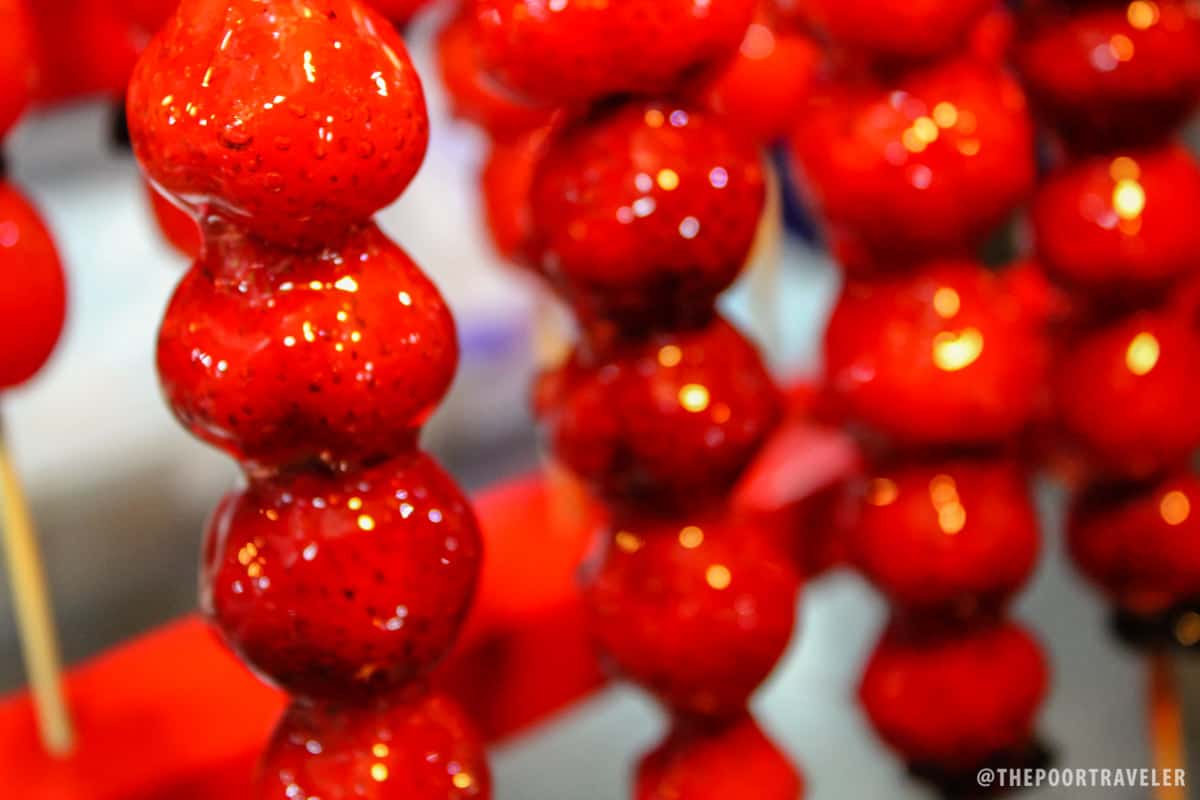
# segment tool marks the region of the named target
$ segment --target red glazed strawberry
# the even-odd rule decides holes
[[[1067,526],[1068,543],[1072,557],[1081,571],[1124,609],[1141,614],[1156,614],[1178,603],[1200,596],[1200,478],[1182,471],[1151,486],[1117,486],[1096,484],[1078,496],[1073,504]]]
[[[1088,333],[1065,352],[1054,373],[1057,409],[1065,429],[1080,441],[1100,470],[1120,475],[1141,476],[1182,463],[1200,444],[1200,406],[1194,401],[1200,394],[1200,335],[1187,321],[1165,312],[1142,311]]]
[[[283,0],[186,0],[143,55],[129,90],[128,115],[135,152],[149,176],[159,186],[193,205],[229,216],[255,234],[281,244],[316,247],[336,243],[346,231],[395,199],[415,174],[425,150],[429,128],[420,84],[400,38],[389,24],[354,0],[314,0],[301,4]]]
[[[653,497],[656,504],[673,501],[693,504],[698,496],[721,497],[730,489],[781,417],[780,397],[755,348],[725,320],[718,318],[705,327],[616,345],[608,352],[596,356],[592,344],[581,346],[564,366],[542,378],[541,400],[555,455],[610,501]]]
[[[299,701],[292,703],[273,735],[255,781],[254,800],[296,800],[300,798],[328,800],[487,800],[491,795],[491,780],[484,753],[465,714],[448,697],[432,695],[419,698],[397,698],[394,704],[361,708],[331,708]]]
[[[931,258],[972,257],[981,243],[1032,190],[1034,175],[1032,125],[1021,89],[995,64],[960,58],[905,72],[885,81],[867,80],[857,83],[835,83],[814,97],[792,137],[792,150],[826,225],[837,257],[852,271],[895,268]]]
[[[473,121],[495,138],[506,140],[547,125],[553,113],[553,107],[537,105],[516,97],[489,74],[481,58],[474,16],[461,12],[450,20],[437,36],[437,54],[439,71],[455,116]]]
[[[147,182],[144,186],[157,227],[168,243],[177,251],[188,258],[195,259],[199,256],[202,246],[202,235],[200,226],[196,219],[180,208]]]
[[[530,193],[534,174],[551,132],[549,126],[533,129],[510,140],[493,140],[480,179],[485,218],[493,246],[504,257],[519,262],[526,261],[532,226],[530,206]]]
[[[418,430],[448,388],[458,359],[453,320],[435,287],[400,248],[372,225],[351,233],[336,252],[298,253],[264,245],[231,229],[211,230],[204,257],[190,270],[173,296],[159,335],[158,368],[165,394],[177,416],[192,432],[243,460],[268,466],[312,459],[368,461],[412,447]]]
[[[706,307],[738,274],[753,242],[765,199],[763,166],[758,150],[708,113],[664,102],[630,102],[605,109],[567,129],[553,140],[536,174],[532,191],[535,256],[542,269],[562,286],[584,315],[661,323],[665,309]]]
[[[1200,10],[1188,0],[1139,0],[1129,3],[1102,3],[1070,8],[1049,0],[1028,4],[1014,57],[1040,115],[1074,147],[1101,148],[1125,147],[1163,139],[1191,113],[1200,94]]]
[[[39,214],[15,188],[0,180],[0,276],[4,289],[0,294],[0,316],[9,332],[4,346],[0,348],[0,389],[11,388],[31,378],[46,362],[59,338],[64,324],[66,294],[64,274],[53,241]]]
[[[942,0],[857,0],[853,3],[836,0],[784,0],[781,5],[793,7],[796,13],[821,29],[833,40],[843,45],[886,59],[921,59],[941,55],[960,48],[975,24],[993,5],[993,0],[961,0],[949,3]]]
[[[798,800],[803,794],[802,778],[789,760],[765,735],[750,714],[743,714],[729,721],[678,720],[665,740],[641,761],[637,774],[634,800]]]
[[[117,98],[124,92],[141,48],[145,43],[144,33],[133,26],[110,0],[34,0],[28,4],[34,14],[37,31],[39,64],[37,98],[42,101],[60,101],[85,95],[102,94]]]
[[[771,672],[784,650],[793,631],[797,578],[778,551],[769,544],[773,532],[757,526],[754,521],[717,510],[672,518],[618,513],[600,565],[585,581],[585,596],[591,612],[593,633],[624,676],[648,689],[675,711],[707,716],[739,715],[753,692]]]
[[[1174,144],[1147,151],[1125,151],[1076,162],[1048,176],[1035,196],[1031,214],[1040,258],[1048,270],[1068,284],[1129,301],[1139,290],[1163,288],[1176,279],[1200,269],[1200,226],[1195,225],[1194,212],[1200,208],[1200,166],[1182,146]]]
[[[661,94],[687,84],[734,57],[758,0],[626,0],[616,3],[579,0],[473,0],[486,60],[505,83],[530,97],[551,102],[588,101],[619,93]]]
[[[899,443],[909,445],[977,444],[1001,442],[1021,430],[1033,417],[1041,400],[1049,353],[1041,309],[1028,309],[1021,295],[1011,291],[1014,283],[971,262],[945,262],[925,266],[913,274],[869,281],[852,280],[843,288],[825,335],[825,363],[829,385],[850,419]]]
[[[428,456],[415,451],[345,475],[309,470],[254,480],[226,497],[210,523],[205,546],[203,604],[229,643],[256,670],[292,694],[334,701],[361,701],[393,691],[429,672],[451,647],[472,598],[481,560],[480,533],[466,500],[448,476]]]
[[[971,772],[991,759],[1027,745],[1032,737],[1037,711],[1047,691],[1048,668],[1040,646],[1026,631],[1010,622],[945,636],[915,636],[892,624],[887,630],[868,662],[860,688],[860,699],[879,736],[910,764],[952,772]]]
[[[6,134],[23,111],[33,93],[38,77],[35,27],[30,9],[26,4],[26,0],[0,0],[0,139]]]
[[[1029,577],[1034,567],[1039,548],[1038,522],[1020,464],[1003,459],[906,464],[878,471],[862,486],[860,514],[850,536],[855,563],[894,606],[910,611],[968,618],[981,610],[992,611],[1006,602]]]
[[[737,56],[706,91],[705,102],[711,110],[726,117],[732,127],[763,143],[770,143],[785,136],[792,128],[814,86],[824,58],[819,44],[809,36],[782,28],[762,14],[747,30]]]

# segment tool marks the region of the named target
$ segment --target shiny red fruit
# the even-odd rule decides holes
[[[254,480],[226,496],[210,523],[206,538],[203,577],[203,605],[229,643],[253,668],[291,694],[331,701],[363,701],[398,689],[429,672],[451,648],[472,599],[481,561],[480,533],[468,502],[453,482],[428,456],[414,451],[373,466],[341,474],[307,470]]]
[[[1064,352],[1055,370],[1055,394],[1058,413],[1063,424],[1092,457],[1092,465],[1100,471],[1129,476],[1142,476],[1183,463],[1200,444],[1200,406],[1194,400],[1200,396],[1200,334],[1189,321],[1167,312],[1141,311],[1087,333]]]
[[[894,606],[908,611],[964,618],[1002,606],[1026,582],[1033,570],[1040,547],[1038,521],[1021,464],[1005,459],[911,463],[877,470],[861,487],[860,511],[850,534],[854,562]]]
[[[705,97],[706,107],[726,118],[731,126],[761,143],[770,143],[782,138],[790,131],[812,92],[824,63],[824,54],[819,43],[809,36],[782,28],[761,16],[748,28],[736,57],[708,88]]]
[[[1134,2],[1068,7],[1051,0],[1027,4],[1015,53],[1015,61],[1041,118],[1061,134],[1071,146],[1092,149],[1126,147],[1164,139],[1190,114],[1200,96],[1200,10],[1188,0],[1138,0]]]
[[[898,443],[908,445],[942,445],[998,443],[1016,434],[1033,418],[1042,400],[1049,345],[1040,308],[1029,308],[1022,294],[1012,291],[1016,282],[972,262],[945,262],[928,265],[911,274],[875,280],[847,282],[834,309],[825,336],[825,361],[828,385],[849,419]]]
[[[964,0],[948,3],[943,0],[857,0],[853,3],[836,0],[788,0],[781,5],[793,7],[799,15],[825,32],[829,38],[842,45],[885,59],[922,59],[946,54],[959,49],[973,27],[993,6],[993,0]]]
[[[37,98],[41,101],[61,101],[87,95],[103,94],[115,98],[124,92],[141,48],[145,43],[145,33],[132,24],[110,0],[33,0],[29,4],[36,21],[38,67]]]
[[[559,284],[586,315],[641,321],[660,319],[666,309],[705,308],[738,274],[754,239],[765,200],[763,164],[757,147],[731,132],[725,123],[706,112],[658,101],[635,101],[604,109],[555,136],[536,173],[531,198],[534,229],[533,248],[538,265]]]
[[[496,80],[488,71],[482,60],[474,17],[468,13],[461,13],[451,18],[439,33],[436,41],[438,65],[441,79],[448,95],[454,115],[474,122],[496,139],[506,140],[547,125],[554,113],[553,106],[537,105],[518,97]]]
[[[179,285],[168,308],[159,334],[158,369],[166,398],[182,423],[197,435],[244,461],[270,466],[309,460],[366,462],[412,447],[419,429],[450,385],[458,359],[453,319],[437,289],[402,250],[372,224],[347,235],[339,250],[308,254],[273,248],[229,229],[212,229],[205,253]]]
[[[1172,144],[1151,150],[1122,151],[1075,162],[1051,174],[1038,189],[1031,212],[1039,257],[1047,269],[1066,284],[1128,300],[1139,290],[1164,288],[1175,280],[1200,270],[1200,227],[1195,224],[1193,211],[1200,208],[1200,166],[1182,145]]]
[[[803,779],[790,761],[764,734],[751,715],[747,713],[727,722],[678,720],[665,740],[638,765],[634,800],[799,800],[803,794]]]
[[[491,780],[483,747],[464,712],[445,696],[435,695],[416,698],[394,698],[389,704],[357,708],[336,708],[293,701],[275,731],[255,777],[254,800],[296,800],[302,798],[329,800],[487,800],[491,795]]]
[[[611,501],[644,498],[659,503],[678,501],[691,504],[699,495],[720,498],[728,492],[782,416],[780,396],[753,345],[719,317],[705,327],[620,343],[598,356],[590,344],[581,345],[563,366],[541,378],[538,401],[557,458]]]
[[[972,771],[991,759],[1028,745],[1033,733],[1037,712],[1047,691],[1048,668],[1040,645],[1018,625],[1006,623],[945,635],[915,635],[892,623],[869,659],[860,687],[860,700],[878,735],[908,763],[953,773]]]
[[[196,259],[200,254],[203,242],[201,228],[197,220],[187,212],[178,207],[150,184],[146,182],[145,191],[156,223],[160,232],[168,243],[179,253],[191,259]]]
[[[722,66],[735,55],[758,0],[624,0],[618,3],[566,0],[473,0],[486,61],[506,84],[530,97],[549,102],[593,101],[609,95],[629,93],[656,95],[670,92]]]
[[[8,333],[4,346],[0,348],[0,390],[19,385],[33,376],[46,362],[58,341],[64,324],[66,300],[65,277],[51,236],[39,214],[13,186],[0,179],[0,279],[4,288],[0,295],[0,316]]]
[[[516,262],[527,260],[532,227],[530,195],[534,174],[552,131],[548,126],[532,129],[509,140],[493,140],[480,179],[485,219],[492,244],[501,255]]]
[[[128,115],[134,151],[155,184],[192,205],[228,216],[256,235],[281,244],[318,247],[335,241],[396,198],[417,172],[428,141],[428,122],[420,83],[399,35],[382,18],[354,0],[321,0],[300,4],[284,0],[186,0],[143,54],[128,91]]]
[[[674,517],[629,514],[617,515],[600,564],[585,580],[585,597],[591,612],[593,635],[622,675],[648,689],[673,711],[713,717],[741,715],[750,696],[771,672],[785,649],[793,630],[798,580],[783,556],[770,544],[773,532],[721,509]]]
[[[895,269],[932,258],[973,257],[984,240],[1032,190],[1035,172],[1032,123],[1020,88],[998,65],[963,57],[907,71],[889,79],[833,83],[816,95],[800,118],[791,142],[792,151],[826,226],[835,255],[852,271]]]
[[[4,137],[25,108],[34,91],[38,77],[35,27],[32,13],[25,0],[0,0],[0,138]]]
[[[1076,566],[1123,609],[1140,614],[1157,614],[1178,603],[1200,597],[1200,480],[1184,470],[1149,486],[1121,486],[1095,484],[1075,498],[1068,520],[1067,542]]]

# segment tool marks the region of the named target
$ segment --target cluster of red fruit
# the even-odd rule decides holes
[[[713,79],[729,67],[755,15],[755,0],[635,0],[613,3],[476,0],[441,35],[442,68],[459,112],[487,127],[496,147],[485,177],[499,246],[543,275],[573,308],[581,338],[563,364],[540,376],[535,402],[557,457],[604,501],[610,517],[600,556],[587,570],[584,587],[594,636],[622,674],[654,693],[673,713],[672,732],[638,768],[635,796],[644,800],[756,797],[795,800],[801,778],[749,715],[746,703],[783,653],[793,630],[798,580],[767,529],[731,508],[730,491],[780,418],[780,396],[753,345],[715,310],[715,299],[739,274],[753,241],[765,201],[764,165],[757,144],[709,102]],[[754,780],[746,780],[747,763],[756,765]]]
[[[152,182],[199,220],[204,248],[178,287],[161,326],[157,359],[165,396],[181,422],[197,436],[240,460],[247,483],[224,498],[210,523],[203,555],[203,605],[227,641],[251,667],[294,696],[264,758],[254,789],[259,798],[487,798],[491,784],[481,745],[450,700],[426,690],[425,678],[451,647],[472,598],[480,565],[480,535],[469,504],[455,484],[416,444],[420,428],[449,386],[458,358],[453,320],[433,283],[370,219],[404,190],[424,157],[429,125],[421,87],[400,37],[386,20],[355,0],[185,0],[140,59],[128,92],[128,114],[134,150]]]
[[[789,142],[805,189],[821,218],[831,248],[845,270],[845,283],[828,324],[824,349],[828,391],[863,444],[870,472],[849,489],[848,553],[852,562],[889,601],[892,617],[862,676],[860,698],[878,734],[918,772],[946,784],[975,784],[975,772],[985,764],[1023,762],[1037,754],[1032,744],[1036,715],[1047,688],[1047,663],[1036,640],[1007,618],[1007,606],[1035,568],[1041,540],[1026,471],[1013,444],[1042,413],[1049,342],[1045,329],[1048,293],[1036,270],[1024,265],[992,270],[977,260],[986,240],[1032,191],[1035,176],[1033,125],[1023,92],[1000,61],[1004,46],[993,34],[1006,28],[990,0],[948,4],[884,0],[868,3],[804,0],[796,10],[829,40],[830,78],[815,91]]]
[[[65,316],[66,294],[64,274],[53,241],[39,214],[18,189],[5,179],[3,162],[0,158],[0,275],[4,285],[0,295],[0,316],[9,332],[4,347],[0,349],[0,390],[8,389],[25,382],[39,370],[49,357],[62,331]],[[4,138],[30,102],[37,82],[35,51],[36,43],[31,12],[25,0],[0,0],[0,141]]]
[[[1183,0],[1130,0],[1117,3],[1068,4],[1051,2],[1030,3],[1021,19],[1016,61],[1038,113],[1053,135],[1054,165],[1033,200],[1031,214],[1037,254],[1049,275],[1070,294],[1070,308],[1057,322],[1056,421],[1084,462],[1068,522],[1068,545],[1080,569],[1109,595],[1123,613],[1147,621],[1146,633],[1167,633],[1187,645],[1200,641],[1200,618],[1187,607],[1200,598],[1200,508],[1200,485],[1189,462],[1200,443],[1200,330],[1197,325],[1200,254],[1200,165],[1175,138],[1177,126],[1193,111],[1200,96],[1200,9]]]

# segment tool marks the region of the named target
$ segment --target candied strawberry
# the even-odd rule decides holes
[[[782,5],[792,7],[794,13],[824,31],[831,40],[871,55],[891,59],[919,59],[942,55],[950,51],[959,49],[973,27],[993,7],[993,0],[964,0],[948,3],[943,0],[857,0],[850,2],[835,0],[786,0]]]
[[[813,96],[791,139],[791,150],[828,232],[835,254],[848,270],[857,272],[905,267],[930,258],[973,257],[978,247],[1032,190],[1035,172],[1032,125],[1021,89],[998,65],[963,57],[883,78],[833,82]]]
[[[1200,166],[1182,146],[1173,143],[1153,150],[1122,151],[1075,162],[1051,174],[1039,187],[1031,211],[1039,257],[1050,272],[1065,283],[1129,302],[1140,290],[1159,289],[1200,268],[1200,226],[1195,225],[1194,212],[1200,208]]]
[[[1200,8],[1186,0],[1069,6],[1050,0],[1025,4],[1014,59],[1041,120],[1049,123],[1073,148],[1102,149],[1134,146],[1163,139],[1191,113],[1200,95]]]
[[[168,198],[154,188],[152,184],[145,183],[145,191],[150,204],[152,213],[159,230],[168,243],[179,253],[195,260],[200,254],[203,242],[201,228],[197,220],[187,212],[179,208]]]
[[[696,80],[734,57],[758,0],[625,0],[615,3],[581,0],[473,0],[485,60],[506,84],[533,98],[556,103],[593,100],[620,93],[662,94]]]
[[[416,451],[347,474],[308,470],[251,480],[248,486],[227,495],[209,525],[205,546],[202,603],[230,645],[256,670],[292,694],[334,701],[360,701],[398,689],[430,671],[450,649],[473,596],[481,558],[480,534],[470,506],[454,483],[428,456]]]
[[[703,111],[659,101],[633,101],[602,109],[555,136],[535,175],[531,196],[534,258],[585,314],[621,320],[661,321],[665,310],[674,308],[705,308],[737,276],[751,247],[765,201],[763,162],[755,145],[730,132],[724,122]]]
[[[155,184],[192,205],[228,216],[255,234],[281,244],[316,247],[337,242],[351,225],[363,222],[398,196],[418,169],[427,145],[428,123],[420,83],[399,35],[380,17],[354,0],[314,0],[301,4],[283,0],[186,0],[143,54],[128,94],[128,115],[134,151]]]
[[[782,655],[793,630],[798,579],[771,541],[777,534],[726,510],[713,510],[672,517],[617,510],[601,561],[585,579],[585,595],[592,619],[592,633],[623,675],[650,690],[674,711],[713,717],[740,715],[753,691],[766,679]]]
[[[435,694],[416,698],[399,697],[386,704],[359,708],[339,708],[294,701],[276,728],[255,779],[254,800],[296,800],[302,798],[329,800],[485,800],[491,796],[491,779],[482,745],[464,712],[445,696]]]
[[[894,623],[888,627],[869,660],[860,687],[860,700],[878,735],[910,764],[951,772],[971,772],[991,759],[1030,744],[1037,711],[1047,691],[1048,669],[1041,647],[1023,628],[1008,622],[947,635],[915,635]]]
[[[144,41],[143,34],[121,15],[111,0],[34,0],[28,4],[34,14],[37,32],[37,51],[39,58],[37,98],[42,101],[60,101],[86,95],[102,93],[117,98],[125,89]]]
[[[1042,400],[1049,345],[1040,308],[1028,309],[1022,295],[1011,291],[1012,282],[972,262],[945,262],[928,265],[911,274],[875,280],[850,280],[843,288],[828,325],[824,341],[827,382],[850,419],[902,445],[945,445],[999,443],[1021,430],[1033,418]]]
[[[744,713],[729,721],[677,720],[667,738],[638,765],[634,800],[797,800],[804,794],[802,777],[786,756],[764,734],[751,715]]]
[[[51,236],[36,209],[10,184],[0,180],[0,275],[5,289],[0,294],[0,314],[10,334],[0,352],[0,389],[13,387],[28,380],[45,364],[60,336],[64,323],[66,300],[65,280],[61,264]]]
[[[1184,470],[1151,485],[1127,485],[1093,484],[1075,498],[1068,518],[1067,541],[1072,557],[1080,570],[1125,610],[1146,615],[1164,611],[1175,604],[1200,596],[1200,515],[1200,479]]]
[[[564,366],[542,378],[546,423],[556,456],[610,501],[653,497],[656,502],[693,501],[698,494],[719,497],[729,490],[782,416],[780,397],[755,348],[725,320],[718,318],[703,328],[656,335],[648,339],[620,343],[597,356],[589,343],[576,350]]]
[[[809,36],[782,28],[761,15],[748,27],[737,56],[706,90],[705,99],[707,107],[726,118],[730,126],[763,143],[770,143],[785,136],[793,126],[815,84],[824,60],[823,52],[819,44]]]
[[[451,18],[438,34],[436,45],[439,72],[455,116],[473,121],[495,138],[506,140],[547,125],[554,112],[553,106],[535,104],[516,96],[493,77],[482,62],[475,20],[469,13],[461,13]]]
[[[204,256],[186,275],[171,300],[158,339],[158,369],[166,398],[183,424],[200,437],[253,464],[274,465],[311,459],[368,461],[412,447],[417,432],[450,385],[458,359],[453,320],[439,292],[407,255],[372,224],[347,235],[339,250],[308,253],[273,248],[229,229],[210,233]]]
[[[0,139],[6,134],[23,111],[33,93],[38,77],[37,66],[36,35],[32,13],[24,0],[0,0]]]
[[[1167,312],[1141,311],[1088,332],[1066,350],[1055,370],[1055,401],[1062,424],[1085,447],[1097,469],[1117,475],[1140,477],[1184,462],[1200,444],[1200,406],[1194,399],[1200,396],[1200,335],[1189,321]]]
[[[1021,465],[1014,461],[999,459],[917,462],[877,470],[860,488],[860,510],[850,535],[853,561],[894,606],[910,611],[969,618],[981,610],[993,611],[1004,603],[1026,582],[1034,568],[1040,544],[1037,517]]]
[[[551,128],[547,126],[530,130],[509,140],[493,140],[480,176],[480,181],[487,229],[493,245],[500,254],[511,260],[522,263],[526,260],[532,227],[530,204],[530,193],[537,164],[544,153]]]

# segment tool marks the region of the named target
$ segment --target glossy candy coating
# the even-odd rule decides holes
[[[24,110],[34,90],[37,79],[36,35],[33,17],[26,0],[0,0],[0,138],[4,137]]]
[[[406,254],[372,224],[347,235],[338,249],[304,252],[272,248],[229,229],[211,230],[204,258],[189,271],[170,302],[159,337],[158,367],[166,398],[186,428],[242,460],[266,466],[315,459],[364,462],[412,447],[416,433],[448,388],[455,370],[458,353],[453,321],[438,291]]]
[[[1177,603],[1200,597],[1200,479],[1183,470],[1148,486],[1115,486],[1098,484],[1079,494],[1072,505],[1067,523],[1067,544],[1077,568],[1122,607],[1135,613],[1152,614],[1164,611]]]
[[[931,258],[974,257],[976,249],[1032,190],[1034,177],[1033,129],[1022,90],[998,65],[962,56],[904,72],[892,78],[833,82],[813,96],[791,139],[791,152],[827,228],[831,246],[839,260],[850,273],[895,270]]]
[[[718,317],[703,328],[674,332],[614,345],[610,351],[597,356],[585,344],[576,350],[564,365],[541,378],[538,401],[557,457],[610,502],[639,498],[694,503],[698,497],[720,497],[727,493],[781,417],[781,399],[755,348],[727,322]]]
[[[551,102],[590,101],[621,93],[664,94],[695,80],[732,58],[752,17],[757,0],[624,0],[612,3],[589,0],[473,0],[486,61],[506,84],[530,97]]]
[[[16,386],[31,378],[46,362],[59,338],[64,324],[66,301],[66,289],[64,273],[51,236],[40,216],[19,191],[0,179],[0,286],[0,315],[8,335],[0,352],[0,390]]]
[[[362,223],[397,197],[416,173],[428,142],[428,122],[420,83],[399,36],[381,17],[353,0],[314,0],[303,4],[280,0],[185,0],[140,59],[128,96],[128,115],[134,151],[154,183],[200,209],[210,208],[233,219],[258,236],[287,246],[312,247],[335,244],[353,224]]]
[[[737,275],[751,247],[765,200],[763,165],[757,148],[704,111],[661,101],[632,101],[601,109],[555,136],[535,175],[531,196],[534,259],[585,316],[604,316],[619,322],[655,320],[662,322],[665,310],[706,308]]]
[[[830,389],[843,405],[849,419],[901,445],[958,445],[998,443],[1018,432],[1032,419],[1041,401],[1049,350],[1040,310],[1027,308],[1022,296],[1012,291],[1012,281],[971,262],[944,262],[926,266],[912,274],[869,281],[852,280],[845,286],[833,312],[825,335],[825,362]]]
[[[1035,716],[1048,688],[1048,668],[1039,644],[1021,628],[1011,623],[1002,623],[946,636],[912,637],[893,624],[887,630],[869,659],[860,687],[860,698],[877,734],[908,763],[951,771],[972,771],[992,758],[1027,745],[1033,733]]]
[[[1200,268],[1200,226],[1195,225],[1194,212],[1200,208],[1200,166],[1182,145],[1172,143],[1150,150],[1120,151],[1077,161],[1051,174],[1040,186],[1032,203],[1031,215],[1039,257],[1049,272],[1070,286],[1128,301],[1142,290],[1160,289]]]
[[[1070,147],[1091,150],[1134,146],[1164,139],[1190,114],[1200,96],[1200,9],[1185,0],[1099,3],[1069,7],[1053,0],[1027,3],[1014,57],[1040,118],[1061,134]]]
[[[993,6],[992,0],[957,0],[953,3],[942,0],[856,0],[852,2],[837,0],[786,0],[780,4],[792,7],[801,18],[824,31],[827,36],[839,44],[884,60],[907,59],[923,59],[943,55],[960,47],[973,27]]]
[[[260,673],[292,694],[333,701],[365,701],[398,689],[429,672],[450,649],[472,599],[481,561],[480,535],[470,505],[449,477],[429,457],[414,451],[347,474],[331,474],[310,470],[251,481],[248,487],[228,494],[210,523],[205,546],[202,603],[230,645]]]
[[[782,655],[793,630],[798,579],[771,543],[771,532],[726,510],[694,513],[673,518],[617,513],[601,561],[585,579],[585,598],[591,613],[591,631],[625,677],[645,687],[673,710],[712,717],[737,716]]]
[[[202,248],[202,236],[200,226],[196,219],[187,212],[181,209],[150,184],[146,182],[145,191],[157,226],[166,241],[179,253],[193,260],[199,256]]]
[[[319,797],[323,800],[485,800],[491,795],[491,780],[484,753],[466,715],[449,698],[436,694],[400,701],[389,707],[331,708],[294,701],[274,733],[255,779],[253,800],[291,800]]]
[[[909,463],[877,470],[862,485],[859,513],[850,534],[854,562],[895,607],[914,612],[966,618],[983,609],[992,610],[1006,602],[1031,575],[1039,550],[1039,529],[1028,486],[1020,465],[1014,461],[990,459]]]
[[[749,713],[728,722],[702,723],[689,720],[676,720],[669,735],[650,753],[643,758],[638,766],[634,800],[797,800],[803,795],[803,781],[788,759],[765,735]]]
[[[1200,335],[1189,321],[1167,312],[1143,310],[1085,334],[1064,352],[1055,369],[1055,401],[1061,422],[1091,456],[1094,468],[1113,474],[1138,477],[1183,463],[1200,444],[1200,406],[1195,401],[1200,395]]]

